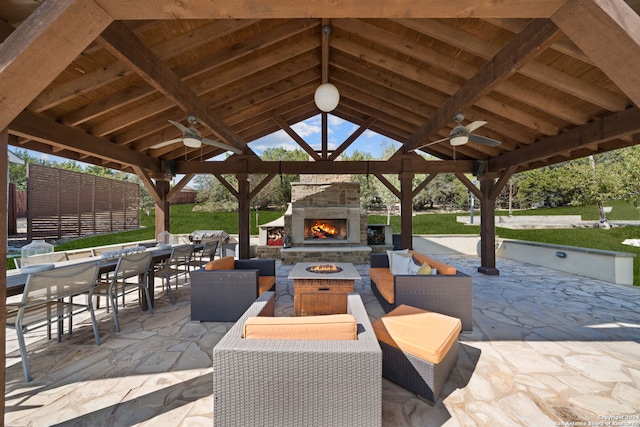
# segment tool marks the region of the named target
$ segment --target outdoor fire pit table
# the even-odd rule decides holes
[[[362,280],[352,263],[303,262],[305,263],[296,263],[288,277],[294,281],[294,314],[298,316],[332,314],[343,314],[347,312],[347,294],[354,291],[354,280]]]

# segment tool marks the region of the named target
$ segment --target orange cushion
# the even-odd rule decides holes
[[[441,362],[457,339],[462,327],[460,319],[424,310],[403,304],[375,321],[372,325],[378,340],[412,355],[435,364]]]
[[[424,255],[420,253],[414,251],[412,252],[413,258],[421,264],[427,263],[431,267],[437,269],[438,274],[452,275],[456,275],[456,268],[446,264],[440,261],[435,260]]]
[[[274,286],[275,282],[275,276],[259,276],[258,292],[258,296],[263,295],[261,294],[267,291],[268,291]]]
[[[357,322],[352,314],[336,314],[329,315],[290,317],[250,317],[245,321],[243,337],[249,339],[279,339],[302,340],[357,340]]]
[[[388,268],[369,268],[369,274],[371,281],[375,282],[377,288],[381,295],[385,300],[391,304],[394,304],[395,299],[394,290],[394,279],[391,273]]]
[[[214,260],[209,262],[204,266],[205,270],[234,270],[234,256],[229,256]]]

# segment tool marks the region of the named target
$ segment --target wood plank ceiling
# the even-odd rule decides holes
[[[278,172],[258,159],[248,143],[284,128],[316,161],[279,170],[289,172],[344,170],[327,164],[336,156],[325,150],[317,154],[289,126],[320,114],[312,99],[324,73],[340,92],[340,104],[331,114],[404,144],[388,167],[378,171],[397,172],[409,162],[416,171],[471,172],[473,160],[485,160],[489,172],[525,170],[640,143],[640,1],[607,0],[473,1],[321,1],[291,6],[290,1],[168,1],[64,0],[59,1],[9,0],[0,3],[0,116],[0,129],[8,127],[12,145],[115,169],[143,173],[162,173],[162,160],[176,160],[179,173]],[[152,146],[181,135],[167,120],[185,122],[186,113],[196,114],[200,120],[197,126],[204,136],[243,150],[223,163],[201,162],[224,152],[216,147],[188,148],[179,142],[155,150]],[[470,142],[455,149],[446,140],[423,149],[443,162],[425,162],[412,150],[450,134],[455,112],[463,111],[466,123],[479,119],[489,122],[475,133],[502,142],[497,148]],[[363,164],[342,165],[362,174]],[[350,138],[337,148],[343,150],[356,138]]]

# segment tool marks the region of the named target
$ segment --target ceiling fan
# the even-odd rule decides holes
[[[187,127],[178,122],[171,120],[168,121],[182,131],[183,135],[182,137],[169,140],[155,145],[149,148],[154,149],[161,148],[181,141],[186,147],[195,148],[200,148],[203,144],[213,146],[227,151],[231,151],[237,154],[241,154],[243,152],[235,147],[230,146],[223,143],[202,137],[200,132],[195,128],[195,124],[198,122],[198,118],[192,114],[187,114],[187,120],[191,126]]]
[[[430,142],[417,148],[418,149],[424,148],[428,146],[436,144],[440,142],[448,140],[450,144],[455,147],[466,144],[470,141],[493,147],[500,145],[501,142],[493,139],[474,134],[471,133],[487,123],[486,121],[475,121],[463,127],[461,123],[464,119],[464,113],[458,113],[453,116],[453,120],[458,124],[450,131],[449,137],[440,139],[440,140]]]

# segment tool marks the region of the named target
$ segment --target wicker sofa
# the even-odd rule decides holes
[[[390,272],[388,255],[386,253],[372,254],[370,264],[369,274],[371,281],[371,287],[384,310],[388,312],[399,305],[405,304],[419,308],[444,314],[461,319],[463,332],[471,332],[473,328],[473,304],[472,281],[471,277],[458,271],[453,267],[413,251],[413,256],[422,262],[426,262],[438,270],[438,274],[432,275],[394,275]]]
[[[213,349],[214,394],[214,424],[222,426],[380,426],[382,414],[381,400],[382,380],[382,353],[360,296],[354,293],[348,294],[348,312],[354,316],[358,325],[357,340],[323,340],[243,339],[243,326],[247,318],[255,316],[273,316],[274,292],[267,292],[257,299]]]
[[[214,260],[206,264],[203,268],[190,272],[191,284],[191,320],[196,321],[224,322],[237,321],[258,296],[269,290],[275,290],[275,259],[242,259],[236,260],[230,256]]]

